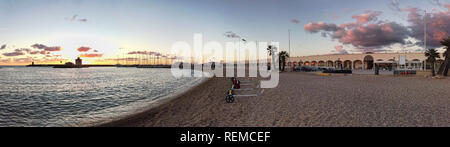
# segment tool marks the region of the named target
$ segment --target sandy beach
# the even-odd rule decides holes
[[[185,93],[169,102],[147,111],[116,121],[101,125],[103,127],[228,127],[329,127],[352,126],[373,126],[377,127],[392,126],[408,127],[413,126],[435,126],[450,127],[450,79],[433,79],[421,77],[404,77],[361,75],[337,76],[319,76],[311,74],[287,72],[289,73],[281,73],[279,86],[274,89],[266,89],[263,95],[258,97],[237,97],[235,103],[227,104],[224,99],[225,90],[231,86],[230,78],[213,78]]]

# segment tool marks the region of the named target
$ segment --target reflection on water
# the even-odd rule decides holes
[[[108,119],[128,113],[133,109],[139,108],[141,109],[153,101],[200,82],[201,78],[176,78],[172,76],[169,69],[153,69],[121,68],[110,67],[98,68],[66,69],[60,69],[37,67],[4,67],[0,69],[0,126],[76,126],[91,125],[100,121]]]

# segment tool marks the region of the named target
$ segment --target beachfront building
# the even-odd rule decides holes
[[[82,58],[81,60],[79,56],[75,61],[75,63],[76,61],[75,66],[79,68],[82,67]]]
[[[377,64],[381,69],[389,69],[404,68],[416,70],[425,70],[431,68],[431,64],[427,62],[424,53],[420,52],[414,53],[374,53],[352,54],[336,54],[324,55],[304,56],[292,57],[288,60],[287,65],[288,67],[299,66],[325,67],[329,67],[339,69],[366,70],[373,70]],[[406,64],[402,65],[399,64],[399,58],[403,58],[402,57],[406,57]],[[443,62],[442,58],[437,60],[436,66]]]

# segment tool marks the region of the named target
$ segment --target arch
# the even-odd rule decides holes
[[[334,67],[334,62],[330,60],[328,60],[327,63],[327,67]]]
[[[373,69],[374,65],[373,67],[374,62],[374,58],[370,55],[366,55],[368,56],[365,56],[363,61],[364,67],[362,68],[367,69]]]
[[[309,61],[305,61],[304,64],[306,66],[310,66],[310,62]]]
[[[355,60],[353,63],[353,68],[356,69],[363,69],[362,63],[364,63],[360,60]]]
[[[410,67],[414,69],[419,69],[421,68],[423,64],[422,63],[419,59],[413,59],[411,64]],[[443,61],[444,60],[440,59],[438,60],[437,61],[435,67],[439,67],[437,68],[438,70],[440,66]],[[442,62],[439,62],[439,60],[442,60]]]
[[[288,62],[287,66],[288,64],[288,66],[292,66],[292,62]]]
[[[321,61],[318,62],[318,66],[321,67],[325,67],[325,62],[321,60]]]
[[[317,66],[317,61],[312,61],[311,64],[311,66]]]
[[[301,61],[299,61],[298,64],[299,66],[303,66],[303,62]]]
[[[343,62],[339,60],[336,60],[335,62],[335,66],[334,67],[339,69],[343,68]]]
[[[298,63],[295,61],[293,62],[293,66],[297,66]]]
[[[344,63],[343,67],[345,68],[343,69],[352,69],[352,61],[348,60],[345,60]]]

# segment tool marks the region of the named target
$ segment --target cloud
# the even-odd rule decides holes
[[[386,52],[390,50],[379,48],[372,48],[368,47],[370,48],[357,48],[353,51],[365,53],[370,52],[374,53],[377,52]]]
[[[414,46],[423,46],[424,38],[424,10],[417,8],[401,8],[398,0],[392,0],[387,6],[398,13],[406,12],[408,15],[397,15],[407,19],[405,20],[410,23],[405,26],[392,21],[378,21],[378,17],[382,14],[378,11],[365,11],[363,14],[351,16],[356,21],[340,24],[320,22],[310,22],[304,26],[304,30],[311,33],[320,33],[322,37],[329,37],[333,40],[337,40],[344,45],[349,44],[360,50],[368,50],[376,52],[384,50],[376,48],[385,47],[398,43],[409,47]],[[443,11],[439,11],[439,9],[435,9],[426,15],[427,29],[427,45],[430,47],[440,47],[440,41],[444,38],[450,36],[450,4],[444,4],[437,0],[429,0],[432,4],[448,10]],[[419,40],[413,44],[410,42],[408,43],[404,40],[411,38]]]
[[[440,0],[429,0],[427,1],[433,5],[438,6],[442,6],[442,2],[441,4]]]
[[[87,52],[92,49],[89,47],[79,47],[77,50],[77,51],[82,52]]]
[[[3,53],[4,56],[13,57],[14,56],[18,56],[25,55],[25,53],[21,51],[19,51],[15,50],[17,51],[7,53]]]
[[[0,62],[5,63],[7,63],[11,61],[11,59],[9,58],[5,59],[1,59]]]
[[[23,52],[30,53],[31,51],[31,49],[25,48],[21,48],[19,49],[15,49],[15,52]]]
[[[31,46],[31,47],[39,49],[43,49],[47,47],[48,46],[46,46],[42,44],[35,44]]]
[[[47,46],[42,44],[35,44],[31,46],[32,48],[43,49],[43,50],[52,52],[55,51],[61,51],[62,49],[62,48],[58,46],[50,47]]]
[[[335,46],[336,51],[340,54],[348,54],[348,53],[345,49],[344,50],[342,45],[341,45],[339,46]]]
[[[65,19],[69,21],[74,21],[85,22],[89,21],[85,18],[83,18],[77,19],[78,15],[76,14],[71,17],[66,17]]]
[[[0,50],[6,49],[7,46],[8,45],[4,44],[0,46]]]
[[[49,54],[51,53],[47,51],[40,51],[40,54],[44,55]]]
[[[241,38],[239,35],[231,31],[228,31],[224,33],[224,36],[228,38]]]
[[[87,19],[83,18],[85,19],[78,19],[78,21],[83,22],[87,22]]]
[[[329,18],[333,20],[336,20],[340,18],[340,17],[337,13],[333,13],[325,12],[324,16],[325,18]],[[339,14],[340,13],[342,14],[347,12],[344,12],[344,10],[340,10]]]
[[[73,17],[72,15],[71,21],[73,21],[77,19],[75,18],[79,15],[74,15]]]
[[[36,51],[29,51],[28,53],[32,55],[41,54],[42,55],[46,55],[52,53],[47,51],[42,50],[44,51],[34,50]]]
[[[161,56],[162,54],[157,52],[149,51],[132,51],[127,53],[132,55],[133,54],[148,55]]]
[[[57,46],[53,47],[48,47],[43,50],[48,51],[52,51],[50,52],[56,51],[60,51],[63,49],[61,47]]]
[[[42,51],[32,51],[28,53],[32,55],[38,54]]]
[[[337,31],[339,29],[337,25],[335,24],[329,24],[322,22],[315,23],[311,22],[310,22],[304,26],[304,29],[309,32],[312,33],[316,33],[320,31],[324,31],[328,32],[333,31]]]
[[[295,19],[291,19],[291,23],[299,24],[300,22],[300,21],[294,18]]]
[[[331,39],[336,40],[345,45],[350,44],[357,48],[373,48],[387,46],[397,43],[404,44],[405,40],[408,36],[409,32],[407,27],[401,25],[395,22],[377,21],[377,17],[382,13],[378,11],[371,11],[369,10],[362,14],[358,15],[351,16],[357,21],[347,23],[339,24],[319,22],[317,23],[311,22],[305,25],[304,28],[307,32],[314,33],[321,32],[322,37],[331,37]]]
[[[449,8],[449,10],[442,12],[436,11],[438,12],[427,13],[426,19],[427,25],[427,46],[434,47],[441,47],[440,41],[444,38],[450,36],[450,5],[446,4],[441,6]],[[404,11],[408,12],[408,21],[412,25],[408,27],[411,29],[411,37],[416,38],[423,46],[424,38],[424,11],[418,8],[405,8]]]
[[[388,6],[391,10],[396,11],[401,11],[400,4],[398,0],[391,0],[388,4]]]
[[[357,20],[357,23],[367,23],[372,21],[376,21],[378,16],[382,13],[378,11],[372,11],[368,10],[364,13],[359,15],[355,15],[351,17]]]
[[[15,58],[12,60],[16,63],[19,63],[17,62],[22,63],[28,63],[34,61],[32,60],[34,59],[30,58],[26,57],[28,58]]]
[[[80,57],[87,58],[99,58],[103,56],[103,54],[95,54],[91,53],[88,53],[84,54],[80,54],[79,58]]]

